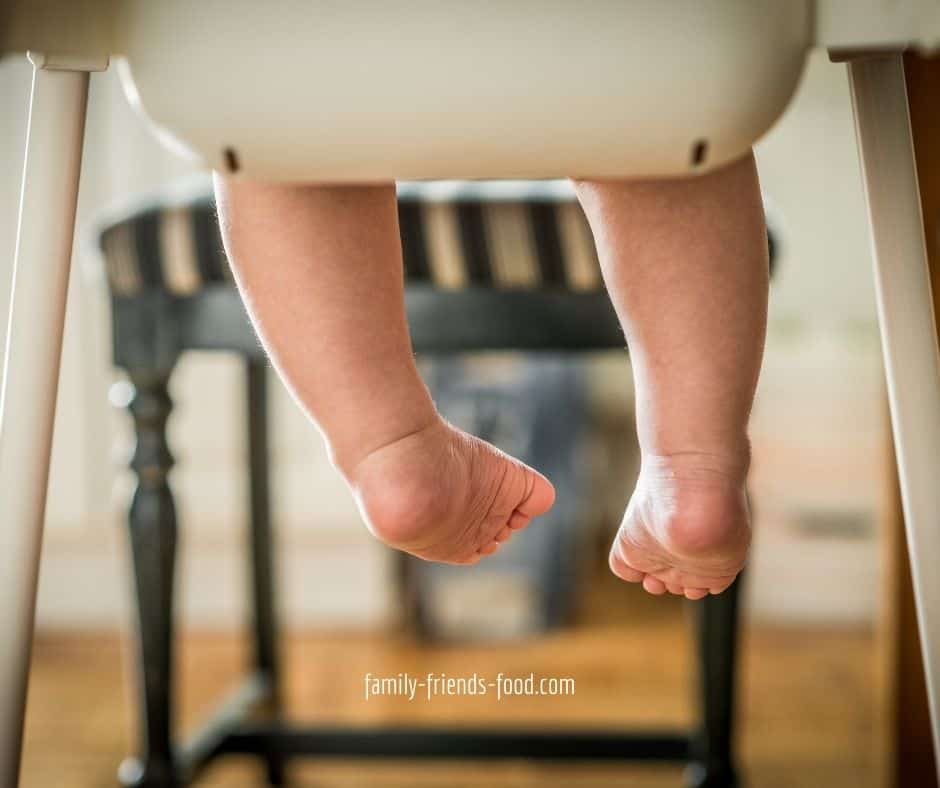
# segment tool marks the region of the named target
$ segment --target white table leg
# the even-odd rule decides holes
[[[870,222],[877,304],[907,537],[932,720],[934,748],[940,773],[940,558],[940,359],[924,238],[924,231],[912,141],[902,56],[888,55],[849,62],[849,71],[865,194]]]
[[[0,409],[0,785],[14,787],[18,784],[23,724],[44,511],[74,225],[89,75],[85,71],[34,70],[14,269],[14,279]]]

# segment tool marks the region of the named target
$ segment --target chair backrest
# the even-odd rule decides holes
[[[563,181],[518,181],[510,182],[434,182],[399,184],[399,216],[407,283],[454,291],[472,287],[583,292],[603,290],[593,237],[569,183]],[[204,181],[145,198],[98,224],[97,231],[112,294],[129,298],[151,288],[182,296],[191,295],[210,285],[233,283],[222,246],[211,192]]]

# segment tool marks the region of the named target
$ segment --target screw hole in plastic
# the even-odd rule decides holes
[[[708,150],[708,140],[700,139],[693,144],[691,154],[691,165],[694,167],[699,167],[704,164]]]
[[[233,173],[238,172],[240,166],[237,154],[233,148],[230,147],[225,149],[223,153],[226,166],[228,172]]]

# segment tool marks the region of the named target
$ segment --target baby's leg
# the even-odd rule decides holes
[[[650,593],[670,592],[696,598],[725,589],[743,566],[750,540],[750,527],[744,485],[750,457],[746,429],[759,372],[766,325],[768,274],[766,231],[754,158],[750,156],[701,177],[674,180],[578,182],[578,193],[593,230],[607,286],[624,329],[631,354],[636,387],[638,432],[642,458],[640,476],[610,556],[612,570],[626,581],[641,582]]]
[[[299,403],[324,433],[333,461],[351,487],[373,533],[388,544],[428,559],[460,563],[474,562],[551,506],[555,492],[538,473],[477,439],[451,427],[438,414],[415,366],[403,306],[403,275],[394,186],[340,187],[278,184],[216,178],[216,191],[224,242],[240,290],[271,359]]]

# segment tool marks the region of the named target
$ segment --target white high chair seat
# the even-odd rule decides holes
[[[170,143],[212,167],[266,178],[331,181],[470,177],[661,176],[703,171],[740,157],[773,123],[790,100],[803,67],[811,27],[810,4],[803,2],[703,0],[590,0],[514,0],[510,2],[351,2],[340,11],[329,1],[247,4],[231,15],[226,0],[166,0],[136,5],[116,34],[122,80],[130,98]],[[173,57],[167,58],[165,41],[173,40]],[[287,80],[292,84],[288,91],[271,87]],[[223,23],[225,35],[206,33]]]

